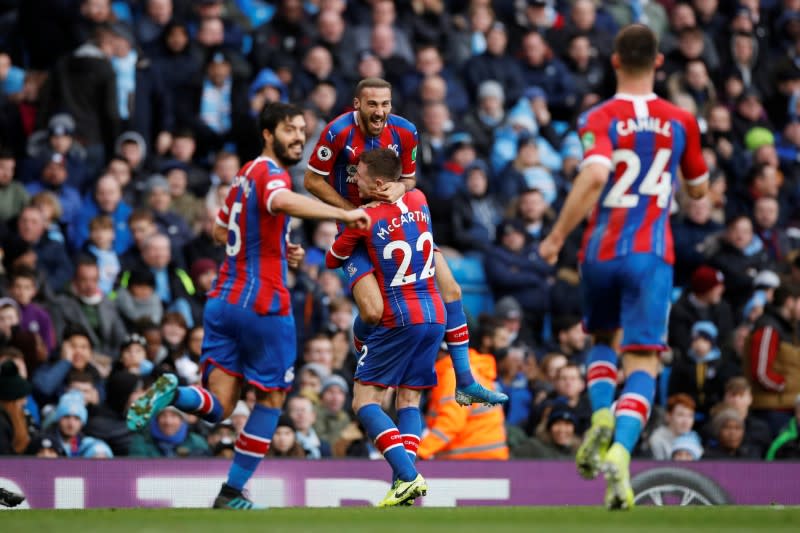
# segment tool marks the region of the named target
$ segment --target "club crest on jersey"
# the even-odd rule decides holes
[[[346,183],[350,183],[354,184],[357,183],[357,178],[356,180],[355,175],[357,171],[357,165],[352,164],[347,166],[346,171],[348,176],[346,180]]]
[[[272,180],[266,185],[267,190],[274,190],[285,186],[285,184],[283,180],[275,179],[276,180]]]
[[[581,141],[584,151],[588,151],[595,146],[595,134],[590,131],[586,131],[581,138]]]
[[[346,268],[348,274],[351,278],[355,276],[357,272],[357,267],[351,263]]]
[[[326,161],[330,160],[333,155],[331,149],[324,145],[317,148],[317,157],[322,161]]]
[[[387,146],[387,148],[393,151],[398,157],[399,155],[399,145],[397,144],[391,144]]]

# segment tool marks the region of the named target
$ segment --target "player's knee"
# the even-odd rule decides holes
[[[376,402],[364,398],[354,397],[352,402],[352,406],[353,412],[358,413],[361,408],[365,406]]]

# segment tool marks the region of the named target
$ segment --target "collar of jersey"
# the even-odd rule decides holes
[[[645,95],[635,95],[627,93],[618,93],[613,96],[617,99],[628,101],[632,101],[641,100],[648,101],[656,99],[657,97],[656,93],[652,93]]]

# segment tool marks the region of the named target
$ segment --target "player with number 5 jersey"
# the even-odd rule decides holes
[[[544,259],[554,263],[565,239],[589,213],[580,256],[580,267],[585,326],[595,340],[588,356],[587,387],[593,411],[592,424],[575,456],[580,475],[590,479],[602,472],[607,482],[605,502],[610,509],[628,509],[635,503],[629,475],[630,456],[649,417],[659,368],[658,352],[666,349],[667,322],[672,290],[674,251],[669,217],[672,197],[682,175],[689,197],[700,198],[707,192],[708,173],[701,149],[699,128],[694,116],[653,94],[655,71],[663,62],[655,34],[645,25],[635,24],[623,28],[617,36],[611,61],[617,75],[617,93],[612,99],[586,112],[579,120],[579,131],[585,152],[580,171],[550,234],[541,242],[539,252]],[[612,414],[611,410],[617,387],[618,369],[615,335],[617,328],[622,328],[620,348],[626,381]]]

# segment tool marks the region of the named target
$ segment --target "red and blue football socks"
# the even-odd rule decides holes
[[[651,403],[655,393],[655,378],[648,373],[640,370],[631,373],[627,378],[621,395],[616,404],[615,415],[616,420],[615,427],[614,441],[622,445],[628,452],[632,452],[649,417]]]
[[[198,386],[184,386],[177,389],[172,405],[185,413],[194,414],[206,421],[213,424],[220,422],[223,414],[223,409],[221,404],[214,394],[208,390]]]
[[[618,358],[617,354],[610,346],[603,344],[596,344],[591,349],[588,355],[587,378],[587,390],[593,412],[606,408],[610,408],[614,399],[617,383],[617,364]]]
[[[357,415],[371,440],[375,443],[376,448],[381,452],[393,470],[393,480],[398,478],[404,481],[411,481],[416,478],[417,472],[407,452],[400,432],[391,419],[378,404],[368,404],[359,409]]]
[[[236,490],[241,491],[256,469],[261,460],[269,450],[271,439],[276,429],[281,409],[269,408],[256,404],[234,446],[234,459],[229,471],[227,485]]]
[[[446,314],[447,314],[445,340],[447,344],[455,371],[457,388],[462,388],[470,385],[475,382],[470,366],[469,357],[469,334],[466,317],[461,300],[457,300],[445,304]]]

